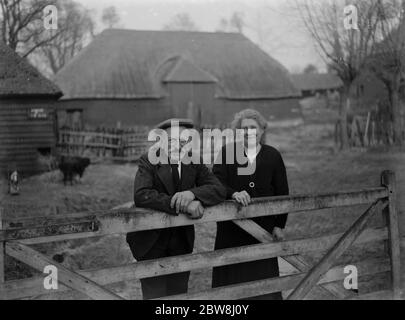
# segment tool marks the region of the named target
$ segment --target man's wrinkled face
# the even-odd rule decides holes
[[[166,130],[166,131],[168,135],[168,154],[169,158],[173,161],[179,162],[184,155],[185,149],[184,151],[184,147],[189,141],[189,139],[186,139],[182,137],[181,136],[182,132],[187,129],[186,128],[181,126],[179,127],[173,127],[173,126],[167,129]]]
[[[241,127],[244,131],[244,142],[246,147],[248,147],[248,142],[251,141],[250,144],[257,145],[260,143],[263,133],[263,131],[259,124],[258,124],[256,120],[252,119],[243,119],[241,122]]]

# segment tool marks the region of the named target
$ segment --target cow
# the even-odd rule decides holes
[[[59,164],[59,168],[62,173],[63,173],[63,176],[64,186],[69,180],[71,185],[73,185],[73,181],[74,177],[78,175],[81,179],[83,175],[85,170],[90,164],[90,160],[89,158],[77,157],[72,157],[62,156],[60,159]]]

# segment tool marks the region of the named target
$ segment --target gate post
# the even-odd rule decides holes
[[[391,275],[393,295],[394,299],[399,299],[401,296],[401,282],[400,259],[400,242],[398,220],[398,215],[396,207],[396,182],[395,173],[391,171],[384,171],[381,175],[381,182],[382,186],[386,187],[388,191],[388,198],[389,204],[383,212],[384,217],[387,219],[387,225],[389,233],[389,250],[391,265]]]

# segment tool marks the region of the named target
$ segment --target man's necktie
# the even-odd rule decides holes
[[[175,187],[176,192],[179,191],[180,191],[181,184],[180,182],[180,178],[178,170],[178,164],[171,164],[172,174],[174,187]]]

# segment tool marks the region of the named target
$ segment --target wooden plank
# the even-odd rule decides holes
[[[8,135],[21,134],[40,134],[49,133],[52,129],[53,131],[53,127],[50,123],[50,125],[31,125],[28,123],[24,125],[23,125],[3,127],[0,127],[0,133]]]
[[[119,139],[123,136],[119,134],[112,134],[100,132],[96,132],[78,131],[71,131],[59,130],[59,135],[72,136],[77,137],[81,137],[90,138],[88,137],[95,138],[104,138],[115,139]]]
[[[388,219],[389,241],[392,276],[392,287],[395,298],[399,299],[402,294],[401,290],[401,271],[400,242],[398,220],[398,216],[396,206],[396,180],[394,172],[390,171],[384,171],[381,176],[381,184],[388,189],[388,199],[389,203],[385,213],[387,215]]]
[[[5,126],[9,128],[11,127],[18,126],[25,126],[29,125],[36,126],[52,126],[55,122],[51,119],[38,119],[34,120],[30,119],[8,119],[4,121],[0,120],[0,126]]]
[[[37,149],[40,148],[52,148],[55,144],[56,143],[52,142],[37,140],[37,141],[29,143],[23,143],[9,144],[5,144],[1,146],[0,153],[5,156],[12,154],[13,155],[25,156],[28,153],[32,154],[33,157],[37,158],[38,156]]]
[[[89,223],[96,223],[96,216],[94,215],[79,213],[73,213],[68,216],[61,215],[49,216],[39,216],[34,218],[30,217],[23,217],[17,220],[9,219],[3,219],[3,227],[9,231],[14,230],[34,228],[48,227],[52,227],[62,225],[66,225],[75,224],[80,225],[80,223],[86,224]]]
[[[311,239],[288,241],[281,243],[271,244],[262,244],[218,250],[214,251],[195,254],[191,254],[138,262],[122,266],[93,270],[76,271],[80,274],[102,285],[135,279],[181,272],[191,270],[201,269],[230,264],[261,259],[307,252],[311,251],[326,250],[334,244],[342,234],[327,236]],[[43,277],[34,277],[36,278],[6,282],[3,291],[0,288],[0,298],[20,298],[42,293],[48,293],[37,284],[43,282]],[[385,229],[368,229],[356,240],[356,244],[361,244],[372,241],[380,241],[388,238],[388,231]],[[61,287],[58,291],[63,291],[68,290]]]
[[[117,149],[121,147],[119,145],[103,143],[81,142],[60,142],[59,141],[58,146],[62,147],[79,146],[85,147],[104,148]]]
[[[56,242],[73,240],[89,238],[94,236],[94,232],[79,232],[81,233],[66,234],[54,236],[47,236],[35,238],[30,238],[18,240],[20,243],[28,245],[48,243]]]
[[[234,223],[247,232],[259,241],[263,243],[270,243],[274,242],[274,239],[270,233],[252,220],[233,220]],[[325,296],[336,299],[336,298],[340,299],[344,298],[351,293],[346,290],[342,289],[342,287],[336,284],[332,283],[327,286],[317,286],[314,288],[313,293],[316,296]],[[304,257],[300,255],[294,255],[290,256],[285,256],[281,258],[286,261],[298,271],[301,272],[307,272],[311,269],[312,265],[308,260]]]
[[[21,100],[16,103],[9,105],[13,107],[6,107],[5,105],[0,108],[0,115],[5,116],[3,115],[11,114],[9,115],[15,114],[19,114],[24,115],[28,118],[29,111],[33,108],[42,108],[46,109],[47,112],[52,113],[54,112],[55,108],[53,105],[46,103],[48,102],[41,103],[43,102],[25,104],[21,104]]]
[[[370,206],[362,216],[358,218],[354,224],[350,227],[332,248],[310,272],[306,276],[288,297],[288,300],[292,300],[303,299],[306,295],[313,287],[327,270],[333,265],[334,261],[342,255],[345,251],[356,239],[360,235],[371,218],[375,213],[382,210],[387,205],[387,201],[377,200],[374,204]]]
[[[151,143],[147,143],[140,141],[136,141],[134,142],[129,142],[131,143],[126,142],[124,145],[124,147],[128,148],[129,147],[135,148],[146,149],[150,147],[151,145]]]
[[[303,213],[309,210],[315,210],[343,206],[366,204],[387,196],[387,192],[386,188],[381,187],[379,188],[367,189],[359,191],[351,191],[335,193],[329,193],[317,195],[303,195],[285,196],[262,198],[255,199],[248,207],[243,207],[237,204],[233,201],[226,201],[216,206],[206,208],[204,215],[201,219],[197,220],[190,219],[185,215],[173,216],[160,212],[139,208],[112,210],[92,212],[91,215],[97,215],[94,232],[94,236],[99,236],[111,234],[121,234],[135,231],[139,231],[190,225],[212,222],[224,221],[282,214],[285,213]],[[32,238],[50,235],[39,228],[38,230],[32,229],[28,232],[25,230],[13,230],[12,235],[6,230],[0,231],[0,240],[25,239],[27,234]],[[55,224],[52,230],[52,236],[68,233]],[[75,222],[73,217],[71,223]],[[68,222],[69,217],[65,216]],[[52,225],[51,217],[49,221]]]
[[[226,300],[243,299],[249,297],[287,290],[295,287],[305,278],[305,273],[298,274],[256,281],[216,288],[196,293],[191,293],[159,298],[155,300]],[[343,273],[344,266],[339,266],[331,269],[323,276],[319,279],[318,283],[321,284],[343,280],[348,275]],[[358,267],[359,273],[363,276],[389,271],[389,265],[382,266],[378,264],[368,265],[359,262]]]
[[[394,296],[393,291],[389,290],[383,290],[381,291],[373,292],[365,294],[359,295],[352,297],[349,298],[349,300],[393,300],[394,298]]]
[[[31,144],[36,143],[39,141],[40,143],[44,143],[55,144],[55,138],[51,136],[47,138],[39,137],[35,137],[16,138],[10,137],[1,139],[3,145],[13,145],[21,143]]]
[[[42,272],[46,266],[52,265],[56,267],[58,271],[58,281],[69,287],[85,294],[93,299],[112,300],[122,300],[123,298],[116,294],[108,290],[91,280],[62,266],[51,259],[25,245],[15,242],[8,242],[6,245],[6,254],[7,254],[16,259],[23,262],[41,272]]]
[[[144,153],[140,153],[134,156],[133,155],[131,156],[122,156],[124,157],[119,156],[115,156],[110,158],[111,160],[118,161],[134,161],[139,160],[139,159],[143,154]]]
[[[14,138],[18,139],[19,138],[32,138],[33,136],[29,132],[23,133],[17,133],[9,134],[7,131],[6,133],[0,134],[0,139]],[[53,132],[49,131],[45,132],[39,133],[36,133],[34,137],[37,138],[50,138],[55,139],[55,136]]]
[[[56,226],[52,225],[32,228],[10,229],[0,231],[0,239],[4,240],[17,239],[23,239],[38,238],[61,235],[62,234],[67,236],[67,239],[74,239],[73,235],[78,234],[79,239],[82,233],[86,233],[87,235],[94,236],[94,233],[88,233],[95,230],[95,223],[92,221],[80,221],[76,223],[61,223]],[[63,237],[59,237],[60,240],[65,240]]]

